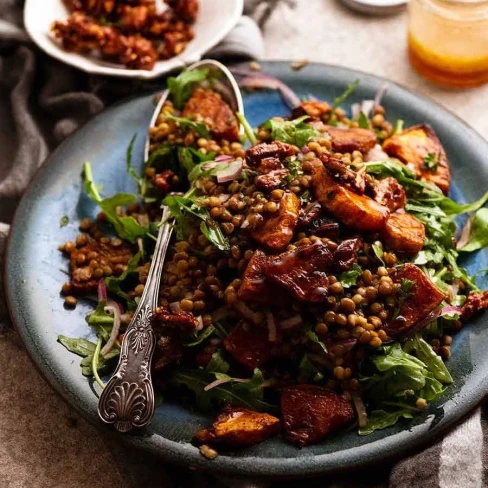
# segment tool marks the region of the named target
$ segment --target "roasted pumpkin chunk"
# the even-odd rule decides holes
[[[376,134],[370,130],[359,128],[342,128],[330,126],[325,126],[326,132],[331,136],[332,149],[333,151],[343,153],[357,151],[364,153],[368,152],[375,146],[377,139]]]
[[[224,344],[225,349],[239,362],[246,367],[252,370],[263,365],[271,357],[271,345],[268,339],[268,331],[255,325],[242,322],[237,325],[225,339]]]
[[[331,266],[333,259],[332,253],[326,245],[318,239],[315,243],[297,246],[297,248],[283,253],[273,257],[265,269],[266,276],[270,282],[278,284],[292,293],[298,300],[310,302],[322,302],[326,300],[328,295],[328,287],[329,281],[327,273]]]
[[[190,117],[201,116],[209,128],[213,137],[217,140],[239,141],[239,125],[237,119],[228,104],[223,100],[219,94],[212,90],[197,88],[194,91],[192,96],[186,104],[182,113],[182,117]]]
[[[293,109],[292,116],[293,118],[297,118],[302,116],[307,115],[313,119],[322,119],[327,115],[327,119],[331,111],[330,105],[325,101],[304,100],[298,107]]]
[[[239,407],[234,408],[227,406],[214,422],[211,428],[201,430],[196,433],[193,440],[198,444],[219,444],[231,447],[249,446],[255,444],[260,443],[277,434],[280,430],[280,423],[279,419],[266,413],[260,413]]]
[[[326,437],[329,433],[339,429],[350,423],[354,420],[354,412],[350,401],[343,396],[332,391],[315,385],[298,385],[283,389],[281,395],[281,408],[286,440],[301,447],[317,442]]]
[[[270,216],[265,218],[261,225],[251,231],[251,237],[265,248],[273,252],[278,252],[282,250],[289,244],[293,237],[294,231],[297,224],[300,210],[300,200],[294,193],[284,193],[279,204],[279,210]]]
[[[382,234],[385,242],[392,250],[405,253],[411,255],[415,255],[422,249],[425,238],[425,228],[422,222],[412,215],[408,213],[397,213],[390,215],[386,222],[384,230]]]
[[[447,195],[450,187],[450,170],[446,154],[438,138],[432,128],[427,125],[415,125],[395,135],[384,141],[383,145],[383,149],[389,156],[397,158],[410,167],[417,174],[420,179],[435,184]]]
[[[389,214],[388,208],[378,203],[371,198],[365,195],[361,195],[338,183],[331,177],[322,163],[317,160],[314,164],[311,183],[315,195],[321,205],[346,225],[357,230],[369,232],[375,232],[383,229],[386,220]]]
[[[284,294],[277,294],[270,285],[270,283],[266,277],[265,270],[270,262],[270,257],[265,254],[261,249],[256,250],[248,264],[242,278],[241,285],[238,291],[238,297],[243,300],[250,300],[265,304],[284,305],[286,299]]]
[[[393,276],[393,281],[401,286],[406,296],[399,310],[396,318],[387,323],[384,327],[385,332],[391,337],[408,331],[431,312],[435,310],[442,302],[447,297],[427,276],[421,269],[411,263],[407,263],[404,267]]]

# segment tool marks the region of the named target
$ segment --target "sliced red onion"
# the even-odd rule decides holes
[[[268,338],[269,342],[277,342],[277,333],[276,322],[275,322],[273,314],[270,312],[265,312],[266,319],[268,330]]]
[[[103,279],[100,279],[98,283],[98,301],[107,301],[107,291],[105,283]]]
[[[285,330],[291,329],[292,328],[302,323],[302,319],[301,315],[297,314],[287,319],[282,321],[279,323],[280,327],[280,329]]]
[[[365,158],[365,162],[374,161],[385,161],[389,159],[388,155],[382,148],[379,144],[377,144],[366,154]]]
[[[456,248],[458,249],[463,247],[468,243],[471,231],[471,228],[474,217],[475,212],[471,212],[467,220],[465,225],[462,230],[460,237],[456,244]]]
[[[170,310],[174,313],[179,312],[181,310],[180,306],[180,302],[173,302],[169,304],[169,306]]]
[[[194,318],[197,320],[197,324],[196,331],[200,331],[202,330],[204,325],[203,324],[202,316],[198,316]]]
[[[243,69],[235,68],[230,71],[237,77],[239,86],[242,88],[278,90],[283,101],[291,110],[300,105],[301,101],[299,97],[293,92],[293,90],[281,81],[269,75],[259,72],[251,72]]]
[[[456,314],[460,316],[462,313],[462,309],[459,307],[450,305],[444,307],[440,310],[436,310],[428,314],[424,319],[420,321],[414,326],[414,331],[418,331],[424,328],[432,322],[437,319],[444,316]]]
[[[306,154],[312,151],[307,147],[309,146],[305,146],[303,148],[302,146],[301,152],[304,154]]]
[[[230,378],[224,378],[218,379],[208,384],[204,387],[204,391],[208,391],[211,389],[223,384],[227,383],[231,381],[241,383],[247,383],[251,380],[245,379],[234,378],[228,377]]]
[[[114,321],[111,333],[109,339],[105,345],[100,351],[103,357],[104,356],[109,353],[115,344],[118,338],[120,331],[121,319],[121,315],[120,311],[119,306],[115,301],[111,300],[107,300],[107,304],[104,308],[105,312],[113,314]]]
[[[233,305],[236,310],[241,313],[242,316],[247,319],[252,321],[254,317],[254,311],[247,306],[244,302],[240,300],[236,300]]]
[[[250,218],[246,217],[240,227],[241,229],[245,229],[248,228],[250,224],[249,219]]]
[[[235,157],[228,155],[220,155],[215,158],[215,161],[220,163],[223,162],[229,162],[235,159],[233,158]]]
[[[380,105],[383,97],[387,91],[389,86],[389,84],[385,82],[380,86],[380,87],[377,92],[374,99],[374,107],[376,107]]]
[[[243,162],[240,158],[228,163],[227,167],[221,170],[219,169],[217,173],[217,179],[218,183],[223,183],[231,181],[237,178],[242,170],[243,166]]]
[[[208,161],[202,165],[202,168],[207,171],[211,170],[217,167],[220,163],[216,161]]]
[[[375,100],[364,100],[359,103],[354,103],[356,104],[351,105],[351,114],[353,120],[358,120],[361,112],[368,118],[370,117],[375,105]]]
[[[353,391],[349,391],[350,395],[352,399],[357,413],[358,419],[358,424],[360,428],[366,427],[367,423],[368,417],[365,406],[361,397],[357,392]]]

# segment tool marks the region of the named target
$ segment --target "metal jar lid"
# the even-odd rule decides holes
[[[404,10],[408,0],[342,0],[342,2],[352,9],[365,14],[376,15],[390,15]]]

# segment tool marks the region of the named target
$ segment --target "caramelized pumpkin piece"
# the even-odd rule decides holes
[[[321,119],[327,116],[327,119],[331,111],[330,105],[325,101],[304,100],[298,107],[294,108],[292,114],[292,118],[298,118],[302,116],[307,115],[313,119]]]
[[[271,357],[271,345],[268,339],[268,331],[253,325],[242,322],[237,325],[225,339],[224,344],[225,349],[240,363],[251,370],[261,366]]]
[[[325,126],[325,130],[331,136],[332,149],[333,151],[343,153],[358,151],[362,153],[367,153],[375,146],[377,139],[376,134],[370,130],[359,128],[342,128],[330,126]]]
[[[265,270],[270,262],[270,257],[265,254],[261,249],[256,250],[248,264],[242,278],[241,285],[238,291],[238,297],[243,300],[250,300],[265,304],[283,306],[286,301],[286,297],[282,294],[275,293],[266,277]]]
[[[388,208],[378,203],[368,196],[358,194],[334,181],[322,163],[317,161],[314,165],[311,181],[315,196],[321,205],[346,225],[357,230],[368,232],[374,232],[383,229],[386,220],[389,214]]]
[[[265,248],[273,252],[278,252],[284,249],[292,240],[295,228],[297,224],[300,210],[300,199],[293,193],[284,193],[279,204],[279,210],[270,216],[265,218],[263,223],[257,228],[251,231],[251,237]]]
[[[384,141],[383,145],[383,149],[389,156],[397,158],[410,167],[418,176],[422,180],[435,184],[442,190],[444,194],[448,193],[450,186],[450,171],[446,154],[438,138],[432,128],[426,125],[415,125],[395,135]]]
[[[407,263],[402,270],[398,271],[393,277],[394,282],[401,285],[403,289],[408,288],[407,296],[400,308],[398,312],[397,318],[387,323],[384,327],[385,332],[392,337],[401,333],[408,331],[438,307],[446,297],[446,296],[428,277],[421,269],[411,263]]]
[[[350,401],[343,396],[321,387],[313,385],[300,385],[286,388],[282,390],[281,399],[281,408],[285,433],[285,437],[288,441],[301,447],[317,442],[324,438],[330,433],[354,421],[354,412]]]
[[[201,116],[209,128],[213,137],[217,140],[239,141],[239,125],[237,119],[228,104],[222,99],[220,95],[212,90],[197,88],[194,91],[192,96],[186,104],[182,113],[182,117],[190,117]]]
[[[193,440],[198,444],[219,444],[231,447],[249,446],[255,444],[260,443],[277,434],[280,430],[280,423],[279,419],[266,413],[259,413],[243,408],[238,407],[234,408],[227,406],[214,422],[211,428],[201,430],[196,433]]]
[[[391,214],[387,220],[382,235],[385,242],[391,249],[397,252],[402,252],[411,255],[415,255],[422,249],[425,238],[425,228],[422,222],[412,215],[408,213],[399,213],[395,214]]]
[[[273,257],[265,269],[265,274],[269,281],[280,285],[292,293],[298,300],[310,302],[322,302],[326,300],[328,295],[328,287],[329,281],[327,273],[331,266],[333,259],[332,253],[326,245],[318,239],[315,243],[298,246],[295,250],[288,251]]]

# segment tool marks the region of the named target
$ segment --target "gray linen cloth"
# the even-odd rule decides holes
[[[2,259],[12,214],[18,200],[34,173],[55,146],[88,119],[100,112],[109,104],[127,95],[158,85],[154,82],[129,81],[90,76],[50,59],[34,47],[22,27],[23,0],[0,0],[0,146],[2,150],[0,156],[0,340],[10,340],[16,342],[6,310],[2,280]],[[475,488],[488,485],[486,437],[488,436],[485,409],[480,408],[442,440],[422,451],[393,465],[382,465],[345,476],[306,481],[309,487],[372,487]],[[210,487],[229,486],[239,488],[286,486],[299,486],[297,482],[269,483],[251,480],[220,478],[163,465],[158,459],[120,445],[114,437],[103,440],[117,463],[114,469],[130,487]],[[249,17],[243,16],[232,32],[209,55],[223,57],[261,58],[264,50],[260,33],[255,22]],[[245,13],[261,14],[261,24],[274,13],[272,7],[281,0],[247,0]],[[9,478],[9,468],[0,460],[0,480]],[[19,395],[26,391],[19,380]],[[295,1],[283,0],[290,7],[294,7]],[[49,439],[45,439],[45,450],[49,450]]]

